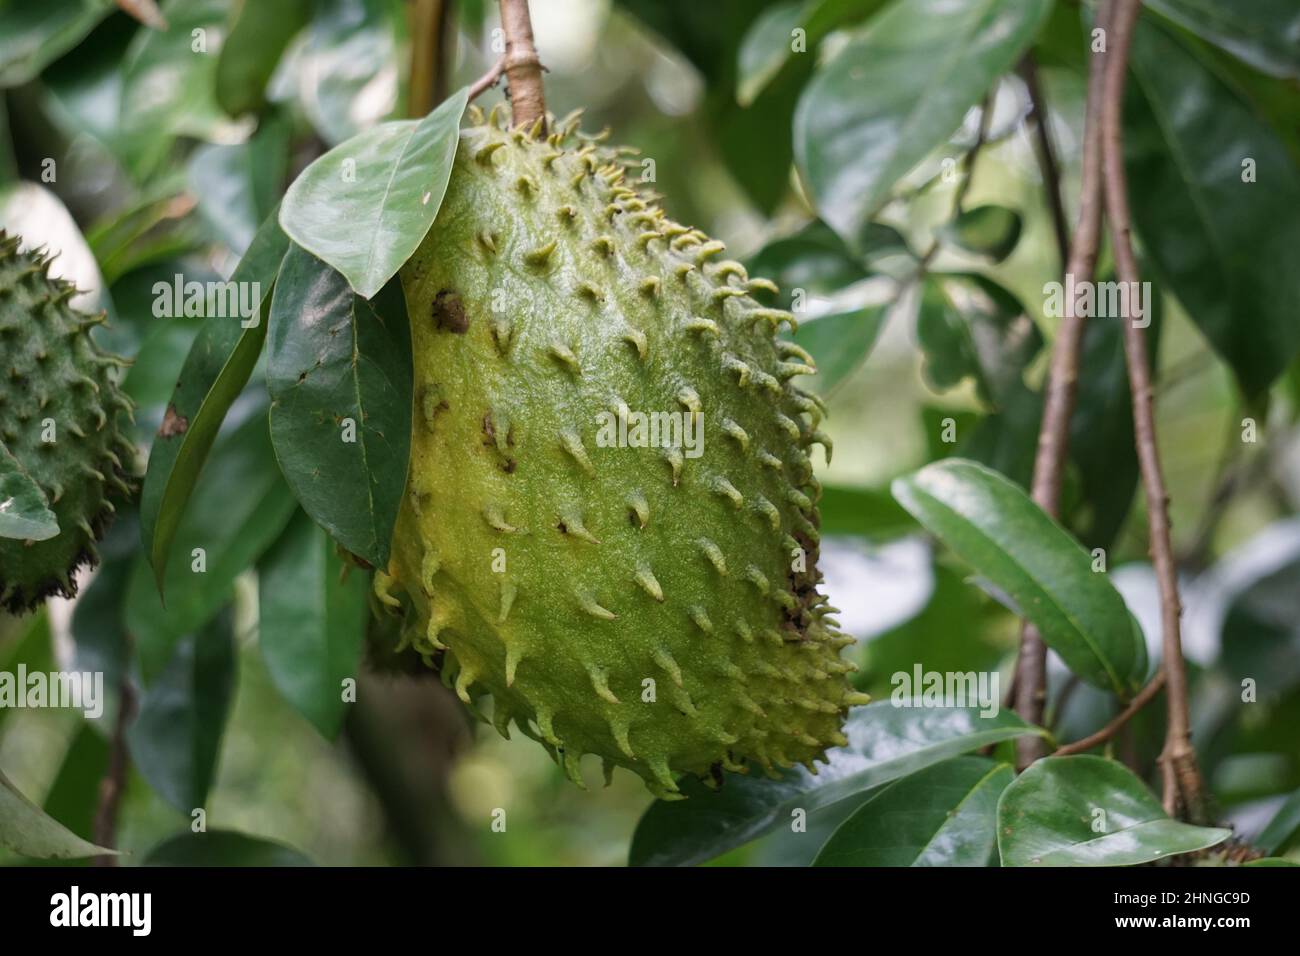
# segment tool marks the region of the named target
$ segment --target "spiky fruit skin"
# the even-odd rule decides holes
[[[61,533],[38,543],[0,537],[0,605],[17,614],[30,609],[52,594],[75,594],[74,571],[83,564],[97,561],[95,546],[115,510],[109,496],[130,491],[122,475],[135,447],[118,429],[119,417],[130,413],[131,403],[116,383],[114,368],[123,364],[120,359],[101,353],[91,340],[90,329],[103,319],[84,315],[68,305],[76,290],[71,283],[48,276],[48,259],[18,249],[18,238],[0,233],[0,439],[47,496]]]
[[[790,382],[812,364],[805,352],[776,338],[777,327],[794,317],[759,305],[742,266],[720,258],[723,245],[673,222],[623,180],[622,153],[560,133],[539,141],[485,123],[463,131],[447,195],[427,239],[401,272],[412,328],[415,386],[411,468],[389,568],[376,576],[377,594],[404,614],[405,639],[439,661],[445,678],[471,707],[490,692],[493,723],[506,736],[510,721],[548,746],[578,784],[580,756],[589,752],[639,773],[658,796],[674,796],[680,771],[718,780],[722,771],[810,764],[838,743],[847,707],[862,700],[849,689],[839,649],[852,640],[836,632],[817,584],[818,520],[810,446],[821,441],[818,404]],[[600,447],[601,414],[623,406],[632,411],[702,414],[704,454],[694,458],[659,447]]]

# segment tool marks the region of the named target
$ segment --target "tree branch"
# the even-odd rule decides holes
[[[513,127],[531,127],[539,123],[538,135],[545,135],[545,104],[542,80],[543,68],[535,47],[527,0],[500,0],[501,21],[506,41],[504,68],[507,78],[512,110]]]
[[[119,805],[126,781],[129,760],[125,736],[134,711],[134,695],[129,678],[124,675],[120,684],[118,711],[110,744],[108,763],[105,773],[99,784],[97,805],[92,824],[92,840],[96,845],[110,849],[116,849],[116,834]],[[98,856],[92,860],[94,866],[113,867],[118,865],[118,856]]]
[[[1156,440],[1151,379],[1144,329],[1140,314],[1123,317],[1125,355],[1132,397],[1137,449],[1148,513],[1149,545],[1160,594],[1162,625],[1163,670],[1168,687],[1166,740],[1160,759],[1164,783],[1164,810],[1174,817],[1181,807],[1194,822],[1204,822],[1207,816],[1203,786],[1190,738],[1186,669],[1181,647],[1180,618],[1181,609],[1177,587],[1177,570],[1171,543],[1168,502]],[[1139,272],[1131,241],[1131,221],[1122,151],[1122,106],[1131,42],[1141,0],[1115,0],[1115,10],[1108,36],[1111,54],[1108,58],[1102,116],[1102,153],[1107,213],[1119,280],[1131,290],[1138,290]]]
[[[504,57],[500,59],[471,86],[468,95],[469,101],[473,100],[497,84],[504,74],[505,68],[505,61]]]
[[[1062,239],[1061,246],[1071,250],[1065,266],[1067,293],[1064,297],[1065,311],[1054,342],[1034,465],[1031,495],[1034,501],[1049,514],[1056,517],[1068,447],[1070,422],[1075,404],[1085,317],[1078,315],[1073,290],[1092,280],[1100,245],[1102,202],[1101,163],[1101,100],[1107,57],[1093,53],[1089,77],[1083,149],[1083,166],[1079,217],[1073,243]],[[1017,714],[1029,723],[1041,724],[1046,696],[1046,646],[1036,628],[1027,623],[1023,628],[1015,675]],[[1017,739],[1017,762],[1021,770],[1046,752],[1045,743],[1035,735]],[[1105,27],[1112,3],[1108,0],[1098,12],[1098,24]],[[1043,113],[1039,112],[1038,125],[1043,126]]]
[[[1049,114],[1039,80],[1036,62],[1031,51],[1025,55],[1017,69],[1026,86],[1032,107],[1037,158],[1043,177],[1049,211],[1051,216],[1062,269],[1068,268],[1070,240],[1069,228],[1063,204],[1059,169],[1048,125]]]
[[[1085,752],[1110,740],[1127,724],[1130,719],[1158,694],[1165,684],[1165,673],[1162,668],[1152,679],[1129,703],[1120,713],[1102,728],[1090,735],[1075,742],[1061,746],[1053,752],[1053,756],[1063,756]]]

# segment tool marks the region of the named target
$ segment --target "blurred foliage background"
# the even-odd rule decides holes
[[[869,265],[838,265],[822,246],[780,245],[816,218],[792,170],[792,111],[815,66],[851,41],[853,20],[781,67],[745,108],[736,99],[743,42],[772,5],[764,0],[532,0],[550,110],[585,109],[587,129],[604,127],[652,160],[668,213],[727,242],[733,256],[811,278],[807,328],[834,331],[816,350],[826,373],[835,462],[824,470],[827,587],[857,645],[860,687],[888,697],[890,675],[920,662],[929,670],[1000,669],[1007,682],[1019,622],[927,541],[888,499],[889,480],[946,453],[938,423],[948,416],[1003,473],[1026,482],[1038,420],[1014,401],[988,402],[969,375],[937,382],[944,349],[918,337],[919,290],[908,278],[948,218],[958,189],[966,206],[1013,209],[1019,231],[1001,260],[943,242],[928,264],[937,273],[980,273],[1031,305],[1060,270],[1023,82],[1008,76],[950,139],[908,174],[876,221],[902,244]],[[410,46],[407,4],[391,0],[283,0],[258,23],[233,0],[162,4],[172,30],[154,33],[108,5],[45,0],[44,14],[68,18],[27,60],[8,61],[0,104],[0,224],[61,252],[58,266],[83,289],[82,305],[110,312],[101,344],[137,359],[125,383],[137,404],[136,439],[148,446],[199,321],[157,321],[150,310],[154,281],[226,276],[292,177],[322,151],[380,120],[405,114]],[[202,754],[220,745],[206,802],[208,826],[269,838],[324,864],[620,864],[649,795],[629,773],[601,791],[598,766],[587,767],[592,793],[579,792],[538,746],[472,724],[435,677],[366,673],[338,741],[325,740],[279,693],[260,654],[252,571],[237,583],[231,692],[224,730],[188,725],[180,774],[204,775]],[[1215,797],[1245,833],[1264,824],[1300,779],[1300,556],[1299,370],[1294,363],[1274,386],[1248,398],[1177,300],[1164,296],[1160,329],[1158,406],[1161,444],[1185,582],[1187,653],[1194,666],[1193,711],[1204,766]],[[77,833],[88,834],[112,722],[87,722],[73,712],[0,710],[0,765],[18,788]],[[119,639],[123,613],[108,599],[127,586],[120,580],[24,619],[0,619],[0,670],[81,661]],[[1058,2],[1040,41],[1040,71],[1070,219],[1077,192],[1084,86],[1081,8]],[[1150,636],[1157,616],[1140,494],[1131,507],[1131,475],[1106,540],[1116,580]],[[191,822],[134,766],[121,807],[118,844],[138,863]],[[461,0],[452,21],[450,89],[473,82],[494,60],[495,3]],[[1061,740],[1083,735],[1103,722],[1116,705],[1053,666],[1053,724]],[[1292,150],[1300,136],[1295,78],[1275,81],[1213,50],[1206,55],[1281,118]],[[245,103],[221,74],[258,68],[235,54],[278,42],[286,47],[260,98]],[[1150,708],[1118,746],[1147,769],[1161,738],[1159,708]],[[725,858],[730,861],[795,861],[779,834]],[[1253,707],[1236,702],[1239,673],[1275,677]],[[970,176],[945,176],[982,130],[985,141]],[[1048,352],[1041,350],[1014,377],[1022,388],[1040,386]],[[126,515],[105,549],[131,550],[136,530]],[[1096,429],[1128,415],[1126,400],[1097,410]],[[1093,463],[1124,485],[1103,443]],[[510,808],[507,834],[488,828],[495,807]],[[194,27],[204,28],[210,56],[191,55]],[[1259,420],[1259,442],[1240,441],[1245,416]],[[1101,402],[1126,388],[1123,379],[1097,385]],[[1055,319],[1027,310],[1049,341]],[[1070,478],[1076,496],[1092,477],[1080,467]]]

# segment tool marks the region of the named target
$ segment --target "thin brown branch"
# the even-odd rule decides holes
[[[543,68],[535,47],[528,4],[528,0],[500,0],[501,20],[506,42],[505,65],[512,110],[512,125],[517,128],[538,126],[538,134],[545,136],[545,103],[542,78]]]
[[[469,101],[473,100],[497,84],[505,72],[505,58],[502,57],[469,88]]]
[[[129,760],[126,743],[126,731],[134,712],[134,696],[129,679],[124,676],[120,685],[118,711],[111,740],[107,768],[99,784],[97,804],[92,825],[92,840],[96,845],[115,850],[118,813],[121,797],[125,786]],[[114,856],[94,857],[93,866],[117,867],[119,858]]]
[[[1040,84],[1036,62],[1030,51],[1022,60],[1017,70],[1025,84],[1031,102],[1035,133],[1035,145],[1038,162],[1043,176],[1048,208],[1051,216],[1062,270],[1068,268],[1069,260],[1070,234],[1062,197],[1059,168],[1048,125],[1050,116]]]
[[[1191,741],[1186,669],[1181,647],[1180,614],[1176,564],[1171,542],[1168,501],[1156,439],[1151,377],[1142,315],[1122,317],[1126,364],[1131,388],[1137,450],[1148,514],[1149,548],[1156,575],[1161,602],[1163,670],[1168,688],[1166,741],[1160,758],[1166,812],[1173,816],[1184,810],[1193,822],[1204,822],[1207,816],[1204,790]],[[1117,0],[1108,36],[1109,49],[1102,114],[1102,154],[1107,214],[1119,281],[1136,292],[1140,277],[1131,237],[1131,221],[1122,151],[1122,110],[1129,52],[1141,0]]]
[[[1092,280],[1100,245],[1102,204],[1101,159],[1101,105],[1106,57],[1094,53],[1089,77],[1083,149],[1083,166],[1079,216],[1073,244],[1067,240],[1061,244],[1071,250],[1065,268],[1065,312],[1054,342],[1035,459],[1031,492],[1033,500],[1049,514],[1056,516],[1068,449],[1070,422],[1074,411],[1085,317],[1077,314],[1074,290]],[[1024,624],[1016,667],[1016,714],[1029,723],[1041,724],[1046,700],[1046,646],[1035,626]],[[1017,763],[1021,769],[1046,753],[1046,745],[1038,736],[1026,736],[1017,740]],[[1106,25],[1112,4],[1108,0],[1098,12],[1098,24]]]
[[[1158,694],[1165,684],[1165,674],[1162,668],[1152,679],[1129,703],[1122,711],[1102,728],[1090,735],[1072,743],[1061,746],[1053,752],[1053,756],[1063,756],[1085,752],[1110,740],[1148,703]]]

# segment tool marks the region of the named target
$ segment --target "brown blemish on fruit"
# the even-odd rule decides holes
[[[463,334],[468,330],[469,320],[459,296],[452,290],[442,290],[435,295],[432,305],[432,318],[435,326],[440,329],[450,331],[456,334]]]

